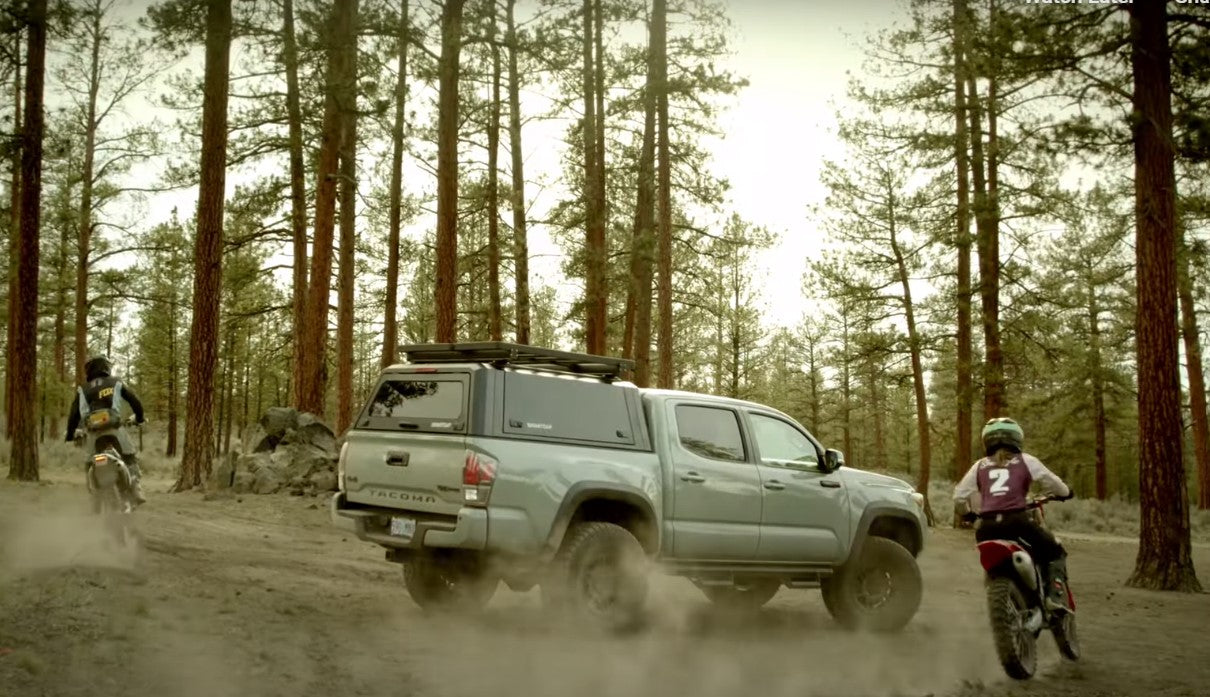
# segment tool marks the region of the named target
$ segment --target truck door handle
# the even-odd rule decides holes
[[[409,453],[401,451],[389,451],[384,458],[386,465],[391,466],[408,466],[410,457]]]
[[[694,471],[690,471],[683,474],[680,478],[682,481],[694,483],[701,483],[706,481],[706,478]]]
[[[834,480],[820,480],[820,485],[827,488],[840,488],[841,484]]]
[[[777,480],[771,480],[764,483],[764,486],[766,489],[778,491],[786,489],[786,485]]]

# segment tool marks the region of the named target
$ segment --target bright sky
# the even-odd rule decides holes
[[[761,256],[753,275],[764,280],[764,309],[772,323],[794,326],[808,309],[800,291],[802,274],[819,254],[823,237],[810,218],[810,206],[822,203],[825,194],[818,180],[824,159],[843,156],[833,136],[837,108],[843,104],[849,71],[860,73],[866,37],[900,17],[900,4],[886,0],[726,0],[733,27],[733,54],[725,66],[749,82],[722,117],[723,139],[715,144],[713,172],[731,182],[730,210],[778,235],[778,245]],[[525,133],[527,178],[557,181],[565,122],[528,123]],[[539,226],[532,231],[533,273],[544,283],[559,283],[560,251]],[[150,221],[166,220],[173,205],[187,218],[197,203],[195,190],[162,196],[151,202]],[[404,177],[412,193],[432,193],[435,183],[412,163]],[[531,185],[526,194],[539,215],[556,192]],[[432,217],[424,216],[408,227],[413,236],[432,226]],[[148,0],[132,0],[128,8],[140,14]],[[569,287],[560,295],[569,300],[576,291]]]

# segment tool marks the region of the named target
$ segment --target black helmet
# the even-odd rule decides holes
[[[110,374],[111,366],[109,360],[103,356],[95,356],[87,361],[85,365],[85,376],[87,381],[92,381],[101,378],[108,377]]]
[[[986,453],[990,456],[998,449],[1003,447],[1018,453],[1022,451],[1024,436],[1023,431],[1017,422],[1010,418],[1003,417],[990,419],[985,425],[982,431],[982,438]]]

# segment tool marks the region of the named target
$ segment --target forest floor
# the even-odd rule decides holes
[[[761,612],[741,618],[720,614],[685,580],[660,576],[653,587],[651,628],[636,636],[608,639],[571,628],[543,613],[537,591],[518,594],[503,587],[485,611],[472,616],[423,614],[405,595],[398,566],[385,562],[380,551],[331,525],[323,499],[275,496],[204,499],[199,493],[167,495],[168,480],[149,479],[149,502],[135,515],[145,542],[139,556],[105,552],[103,534],[87,514],[87,498],[78,474],[52,472],[42,485],[0,481],[0,696],[183,697],[350,695],[443,697],[493,695],[624,697],[655,695],[798,697],[813,695],[908,697],[1205,695],[1210,681],[1210,595],[1161,594],[1123,588],[1137,551],[1130,539],[1072,535],[1067,542],[1085,660],[1063,663],[1049,637],[1042,637],[1040,675],[1025,684],[1008,680],[998,666],[987,625],[978,560],[969,533],[939,527],[930,534],[920,561],[927,584],[923,607],[903,634],[888,637],[848,633],[835,627],[816,592],[783,590]],[[1203,584],[1210,585],[1210,549],[1202,542],[1194,551]]]

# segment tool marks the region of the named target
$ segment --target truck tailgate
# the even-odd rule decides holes
[[[456,515],[462,506],[462,479],[466,456],[466,436],[457,434],[408,433],[354,430],[349,432],[345,471],[345,486],[348,500],[355,503],[447,515]]]

